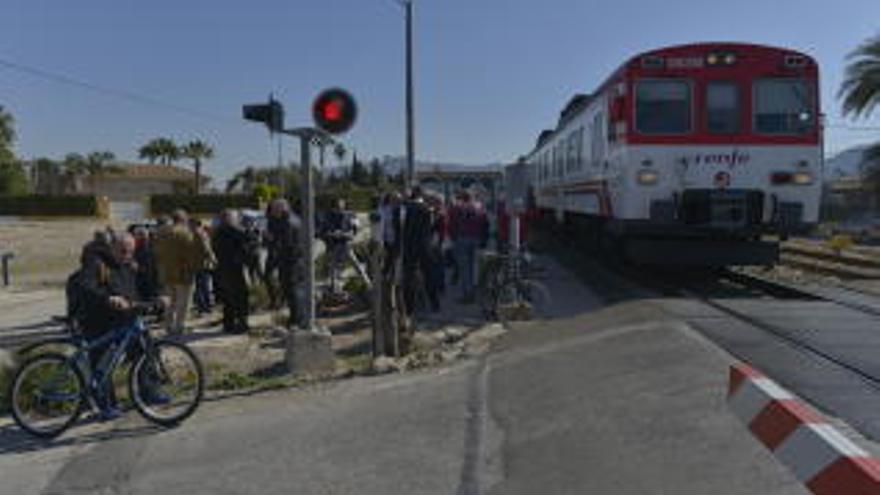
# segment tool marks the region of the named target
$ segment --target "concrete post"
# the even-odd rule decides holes
[[[283,132],[299,137],[301,149],[302,203],[302,228],[301,237],[305,262],[304,271],[305,276],[304,299],[301,327],[290,332],[287,341],[285,361],[289,372],[296,375],[315,376],[330,376],[335,370],[335,362],[332,347],[332,336],[329,332],[320,330],[315,323],[314,250],[315,215],[314,206],[314,190],[312,181],[311,148],[312,140],[320,136],[312,128]]]

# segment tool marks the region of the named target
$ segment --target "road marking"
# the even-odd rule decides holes
[[[468,398],[467,407],[468,415],[466,424],[464,460],[457,495],[481,495],[483,491],[485,460],[485,447],[488,418],[488,408],[489,366],[488,357],[484,356],[480,360],[479,368],[472,378]]]

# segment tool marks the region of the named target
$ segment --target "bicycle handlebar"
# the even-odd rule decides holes
[[[125,311],[136,316],[143,316],[158,315],[163,311],[164,307],[163,303],[160,301],[150,301],[146,302],[140,301],[131,302],[131,306]]]

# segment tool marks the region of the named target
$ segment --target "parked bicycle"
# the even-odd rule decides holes
[[[499,319],[504,316],[500,308],[527,308],[529,314],[542,313],[550,299],[549,291],[543,284],[533,279],[534,265],[530,256],[527,252],[520,250],[513,250],[505,253],[486,256],[479,282],[479,301],[485,317],[491,319]]]
[[[195,353],[183,343],[164,339],[153,339],[141,317],[157,310],[157,305],[139,304],[132,308],[132,324],[91,341],[81,336],[74,336],[64,340],[52,339],[53,343],[72,345],[71,353],[41,352],[24,361],[13,378],[9,394],[13,418],[22,429],[38,437],[51,438],[59,435],[69,428],[87,408],[97,411],[116,385],[113,380],[116,369],[128,362],[127,379],[129,397],[135,409],[146,419],[159,425],[168,427],[176,425],[194,413],[202,398],[204,389],[203,367]],[[89,354],[98,349],[106,349],[94,370],[90,364]]]

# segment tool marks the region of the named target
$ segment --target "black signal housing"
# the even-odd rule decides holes
[[[357,106],[355,100],[347,91],[340,88],[332,88],[322,92],[314,101],[312,108],[313,118],[316,126],[320,129],[331,134],[342,134],[351,129],[357,118]]]

